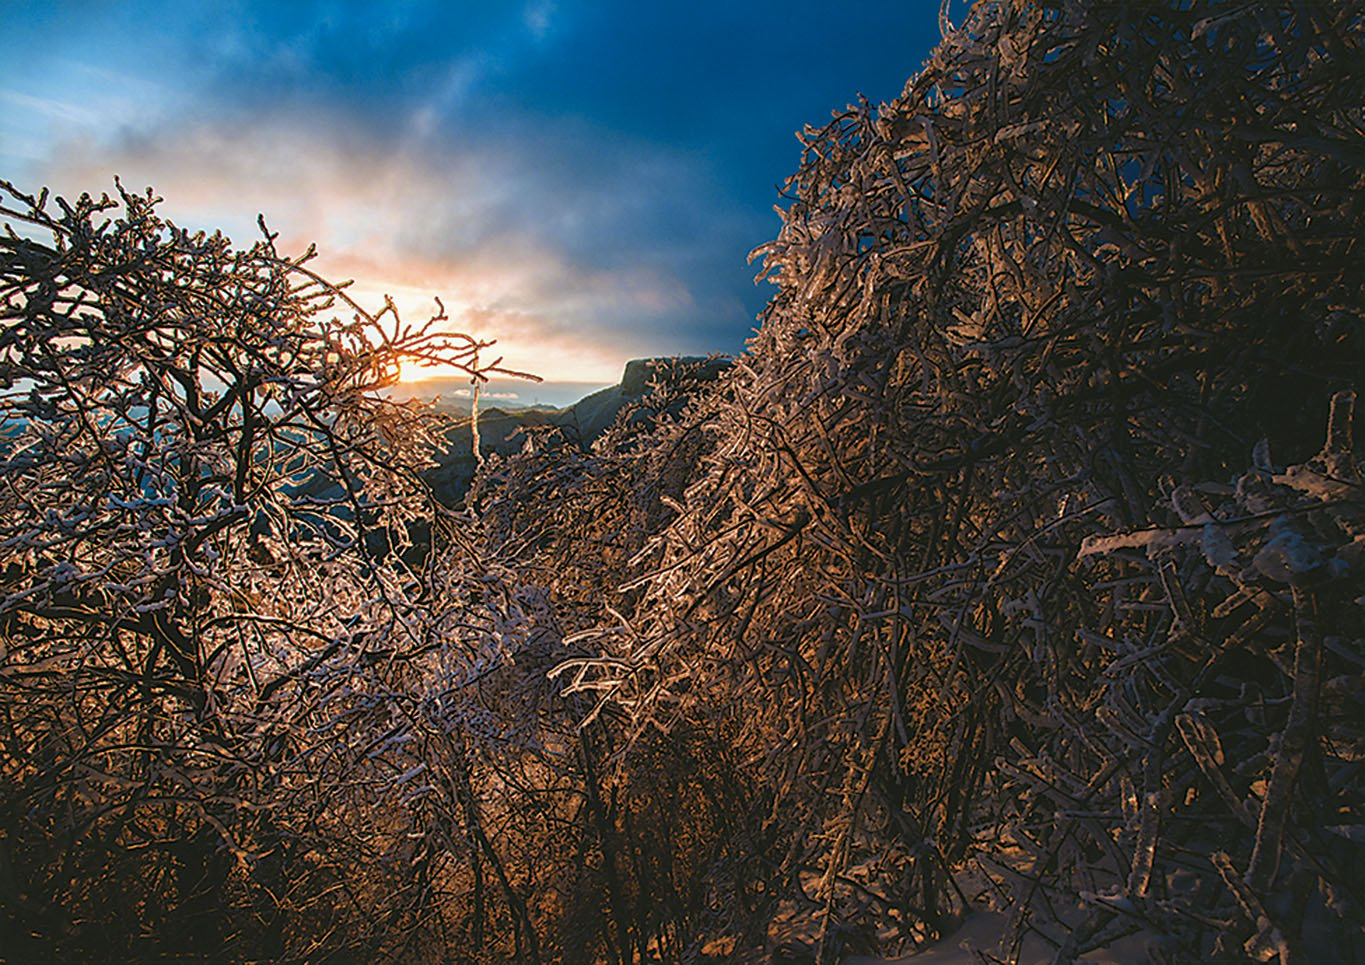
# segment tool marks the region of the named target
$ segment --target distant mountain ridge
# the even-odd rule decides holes
[[[598,390],[563,408],[537,405],[522,407],[480,404],[479,429],[482,452],[509,455],[519,450],[522,444],[521,429],[538,426],[560,427],[569,441],[587,449],[607,429],[626,405],[646,397],[651,381],[673,379],[676,373],[687,371],[691,380],[711,382],[732,363],[724,356],[663,356],[627,361],[619,383]],[[427,479],[443,502],[456,503],[467,493],[477,468],[470,425],[467,419],[447,434],[448,446],[437,458],[437,466],[428,472]],[[459,400],[455,404],[466,416],[470,408]]]

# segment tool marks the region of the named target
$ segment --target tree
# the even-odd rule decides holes
[[[393,403],[381,394],[407,359],[446,363],[481,379],[486,342],[442,332],[443,313],[419,327],[403,324],[391,304],[371,315],[310,269],[310,258],[281,256],[271,233],[243,251],[219,234],[192,234],[159,217],[153,194],[51,201],[3,184],[8,235],[0,240],[0,794],[4,944],[11,955],[173,954],[307,955],[308,942],[392,953],[397,934],[419,927],[430,899],[393,857],[417,849],[423,763],[405,746],[422,725],[421,701],[496,649],[508,610],[496,579],[458,540],[463,523],[436,504],[419,477],[443,428],[421,405]],[[431,522],[425,546],[412,545],[418,521]]]
[[[563,678],[628,713],[637,733],[721,720],[774,799],[762,828],[781,844],[768,892],[790,895],[819,922],[823,961],[840,916],[900,939],[941,933],[964,907],[955,876],[972,867],[1014,914],[996,954],[1013,961],[1026,934],[1053,944],[1063,961],[1143,928],[1176,960],[1219,954],[1297,956],[1305,907],[1332,923],[1334,940],[1354,942],[1359,897],[1308,814],[1333,813],[1358,826],[1360,797],[1340,717],[1304,724],[1317,669],[1298,671],[1290,626],[1312,608],[1289,583],[1242,582],[1195,554],[1171,559],[1077,558],[1084,540],[1118,531],[1195,525],[1188,493],[1223,493],[1265,436],[1259,471],[1277,479],[1313,455],[1329,400],[1365,371],[1365,271],[1358,242],[1365,211],[1363,30],[1358,4],[1065,4],[1018,1],[978,4],[893,103],[852,105],[822,129],[806,129],[803,166],[788,182],[782,234],[756,253],[777,289],[749,352],[681,430],[708,434],[701,471],[639,556],[635,605],[578,641],[589,653],[563,669]],[[1352,531],[1292,493],[1276,491],[1256,512],[1285,512],[1344,582],[1330,591],[1335,638],[1355,642],[1324,659],[1332,680],[1350,676],[1360,657]],[[1251,804],[1225,807],[1196,776],[1217,754],[1196,721],[1201,700],[1227,714],[1250,693],[1264,693],[1268,711],[1236,743],[1257,755],[1236,778]],[[1252,832],[1243,818],[1274,811],[1302,815],[1293,834]],[[1278,764],[1292,742],[1336,781]],[[1215,534],[1242,512],[1211,499]],[[1252,527],[1261,540],[1248,560],[1292,537]],[[1217,860],[1201,850],[1220,833],[1232,842]],[[1254,619],[1235,609],[1255,598],[1267,606]],[[1258,780],[1278,785],[1263,805]]]
[[[270,234],[243,252],[218,235],[189,234],[159,217],[152,194],[50,202],[4,185],[9,234],[0,241],[0,547],[0,927],[7,956],[31,959],[170,956],[241,960],[630,960],[650,948],[680,955],[694,943],[700,872],[718,849],[729,787],[723,758],[623,775],[609,760],[620,744],[608,728],[579,733],[592,703],[562,696],[547,671],[576,653],[562,633],[585,625],[583,596],[533,563],[527,545],[571,545],[584,582],[601,565],[580,533],[522,527],[556,497],[519,458],[489,466],[484,486],[506,499],[490,524],[443,507],[421,480],[448,428],[425,405],[393,402],[382,393],[406,359],[446,363],[483,378],[486,343],[443,332],[444,315],[407,327],[390,305],[370,315],[300,258],[283,257]],[[642,425],[615,434],[622,455],[585,456],[580,479],[619,470]],[[648,486],[612,492],[622,507],[600,525],[659,502]],[[652,814],[678,788],[709,794],[664,821]]]

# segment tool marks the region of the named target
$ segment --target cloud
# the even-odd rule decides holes
[[[60,144],[49,167],[49,182],[62,193],[106,189],[114,172],[134,191],[150,184],[164,199],[163,214],[190,228],[224,228],[240,246],[255,239],[255,213],[263,211],[286,251],[298,251],[315,241],[322,253],[316,264],[329,277],[355,279],[354,293],[362,303],[377,307],[389,293],[409,319],[430,313],[439,295],[451,316],[451,327],[498,340],[508,366],[553,378],[614,379],[626,358],[644,354],[704,350],[687,339],[693,314],[709,296],[695,279],[647,246],[638,226],[669,217],[648,197],[650,179],[661,174],[681,183],[689,174],[668,156],[615,159],[603,172],[591,172],[592,160],[546,166],[524,152],[543,149],[546,138],[525,147],[514,142],[452,146],[440,151],[383,150],[356,143],[345,129],[321,120],[278,116],[126,132],[111,141]]]
[[[511,363],[553,376],[611,380],[631,355],[738,350],[765,298],[744,256],[776,233],[775,187],[800,159],[793,132],[865,91],[875,98],[894,96],[934,37],[935,11],[889,0],[867,5],[851,18],[830,0],[786,0],[683,8],[609,0],[522,0],[507,4],[451,4],[442,0],[381,4],[184,0],[173,18],[148,0],[51,1],[17,7],[0,40],[10,70],[0,117],[0,160],[21,186],[47,184],[65,193],[105,189],[117,172],[131,189],[150,185],[166,197],[165,214],[192,227],[224,227],[240,244],[252,240],[260,211],[293,250],[316,240],[325,272],[356,278],[358,293],[393,292],[407,311],[425,313],[440,293],[457,323],[499,336]]]
[[[43,97],[38,97],[8,88],[0,88],[0,100],[26,111],[48,118],[59,121],[84,125],[93,124],[98,118],[98,114],[90,108],[79,104]]]

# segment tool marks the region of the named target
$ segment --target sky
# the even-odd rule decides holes
[[[425,320],[441,296],[455,330],[495,339],[507,366],[565,382],[614,383],[630,357],[741,351],[772,289],[756,284],[747,253],[777,235],[780,185],[800,164],[799,129],[822,124],[861,93],[876,103],[897,97],[939,38],[939,0],[729,0],[507,0],[364,3],[311,0],[0,2],[0,176],[29,191],[112,193],[115,174],[129,190],[156,189],[164,216],[189,229],[221,229],[243,247],[255,240],[260,212],[289,254],[318,243],[317,267],[332,280],[352,279],[359,302],[376,310],[389,293],[408,320]]]

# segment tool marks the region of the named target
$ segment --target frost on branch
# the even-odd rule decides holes
[[[152,194],[55,200],[0,186],[0,485],[0,868],[0,943],[10,952],[77,960],[93,955],[309,958],[311,943],[326,940],[329,954],[365,958],[428,940],[437,891],[413,889],[412,868],[469,860],[471,755],[493,729],[468,701],[470,682],[504,668],[510,652],[535,633],[534,611],[470,545],[469,523],[442,511],[420,479],[443,427],[429,410],[383,397],[405,360],[445,362],[479,377],[477,340],[445,333],[441,313],[422,326],[403,324],[391,304],[372,315],[308,267],[312,254],[285,256],[270,233],[241,251],[220,235],[191,234],[160,218]],[[505,748],[538,740],[526,727],[496,736]],[[335,897],[339,891],[364,897],[364,911]]]
[[[1350,428],[1356,393],[1346,390],[1333,396],[1326,444],[1317,457],[1277,472],[1263,443],[1251,468],[1184,527],[1147,530],[1165,538],[1148,540],[1140,563],[1155,594],[1166,598],[1169,616],[1141,664],[1144,681],[1110,667],[1098,703],[1121,709],[1129,726],[1146,739],[1135,748],[1153,777],[1157,804],[1148,835],[1139,835],[1131,867],[1146,869],[1140,881],[1088,899],[1096,909],[1111,909],[1118,894],[1126,898],[1119,917],[1178,934],[1186,926],[1171,915],[1180,908],[1164,896],[1176,885],[1202,894],[1200,913],[1220,921],[1216,953],[1294,962],[1323,952],[1306,950],[1305,915],[1351,921],[1361,914],[1350,854],[1365,828],[1359,797],[1349,789],[1365,749],[1358,697],[1365,631],[1365,495]],[[1087,540],[1081,555],[1127,554],[1136,544],[1121,537]],[[1205,532],[1201,539],[1178,538],[1189,527]],[[1185,855],[1206,855],[1208,863],[1188,864]]]
[[[780,236],[754,253],[775,290],[751,349],[660,446],[701,439],[698,468],[639,545],[614,611],[573,637],[581,651],[559,676],[641,735],[705,726],[725,734],[760,787],[741,821],[767,848],[767,898],[752,915],[798,913],[827,962],[840,927],[852,921],[896,952],[948,931],[976,896],[954,886],[969,871],[1013,923],[989,954],[1008,961],[1048,954],[1069,962],[1137,934],[1167,960],[1293,953],[1299,923],[1280,906],[1327,908],[1333,940],[1359,943],[1348,862],[1304,875],[1344,837],[1295,816],[1301,808],[1355,822],[1360,782],[1306,705],[1315,673],[1347,708],[1360,655],[1359,603],[1323,604],[1358,573],[1344,402],[1337,404],[1325,454],[1311,461],[1329,399],[1365,372],[1360,111],[1362,22],[1353,4],[1203,10],[1199,4],[1040,4],[978,3],[894,102],[859,102],[803,133],[804,162],[785,187]],[[1227,832],[1226,855],[1280,931],[1263,935],[1215,865],[1202,836]],[[1199,767],[1236,736],[1221,790]],[[1322,753],[1337,753],[1335,790],[1323,791]]]

